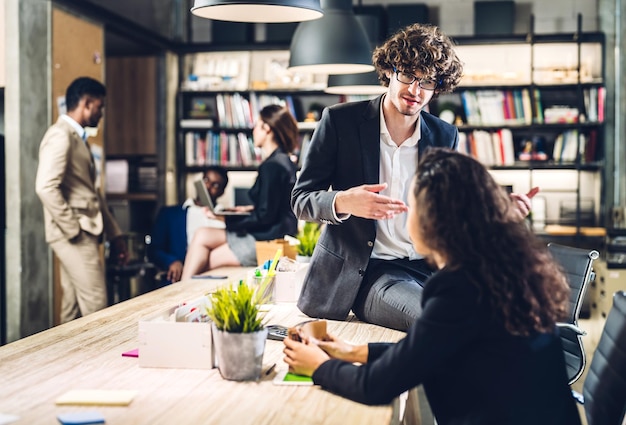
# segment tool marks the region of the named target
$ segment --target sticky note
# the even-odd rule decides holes
[[[105,423],[105,419],[103,415],[99,412],[95,411],[83,411],[79,412],[64,413],[57,415],[57,418],[62,425],[78,425],[97,424],[101,424]]]
[[[70,390],[59,397],[56,401],[56,405],[111,405],[124,406],[130,404],[137,393],[137,391],[131,390],[104,390],[82,389]]]

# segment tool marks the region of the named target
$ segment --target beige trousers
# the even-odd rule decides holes
[[[98,247],[98,237],[82,231],[77,241],[60,240],[52,243],[51,247],[59,259],[61,267],[61,281],[62,295],[60,321],[65,323],[107,307],[107,293],[103,266]]]

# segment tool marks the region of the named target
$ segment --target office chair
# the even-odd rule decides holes
[[[619,425],[623,423],[626,412],[626,292],[620,291],[614,294],[612,306],[603,329],[599,343],[593,356],[587,376],[583,385],[584,407],[588,425]]]
[[[599,257],[598,251],[571,247],[550,243],[547,248],[557,263],[561,265],[563,271],[567,278],[570,288],[570,306],[567,321],[558,324],[560,336],[564,351],[568,379],[570,385],[582,376],[586,363],[585,354],[581,337],[586,334],[578,325],[578,319],[588,284],[593,280],[592,262]]]

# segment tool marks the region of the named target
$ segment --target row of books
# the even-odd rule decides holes
[[[185,162],[187,166],[200,166],[213,164],[217,164],[225,166],[253,166],[258,165],[261,161],[260,153],[254,148],[252,138],[242,132],[229,134],[223,131],[219,132],[208,131],[206,132],[189,132],[185,133]]]
[[[548,144],[541,136],[522,140],[517,150],[510,129],[502,129],[495,131],[477,130],[470,132],[460,132],[459,137],[459,145],[458,150],[474,157],[487,166],[511,166],[515,164],[516,159],[522,161],[546,161],[551,159],[558,164],[576,163],[587,164],[592,163],[596,160],[598,135],[596,129],[585,133],[581,132],[576,129],[567,130],[557,136],[553,143]],[[548,156],[551,149],[552,157]]]
[[[492,125],[517,125],[532,124],[533,118],[531,99],[529,89],[525,88],[517,90],[487,90],[465,91],[461,91],[461,99],[465,114],[467,124],[472,125],[483,125],[487,126]]]
[[[459,143],[458,150],[474,157],[487,166],[509,166],[515,164],[515,151],[512,133],[509,129],[499,129],[501,130],[489,132],[482,130],[477,130],[470,132],[463,132],[459,133]]]
[[[297,119],[293,98],[289,95],[280,97],[272,94],[258,94],[251,91],[249,100],[239,93],[225,94],[227,93],[219,93],[215,95],[217,117],[216,117],[220,127],[227,128],[252,128],[258,116],[260,110],[264,107],[271,104],[276,104],[284,106],[288,108],[292,114]]]
[[[553,150],[553,160],[558,163],[565,163],[579,161],[582,163],[591,163],[596,160],[597,142],[597,133],[594,129],[586,133],[580,132],[576,129],[572,129],[559,134],[555,140]]]
[[[519,125],[562,123],[576,123],[580,121],[600,123],[604,121],[604,108],[606,91],[604,87],[591,87],[583,90],[583,97],[584,111],[580,111],[577,106],[567,105],[552,105],[544,107],[541,97],[541,90],[533,88],[532,95],[529,88],[510,90],[485,90],[461,91],[461,100],[468,125],[482,126]]]

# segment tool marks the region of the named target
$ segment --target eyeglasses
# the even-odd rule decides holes
[[[205,177],[203,179],[204,183],[208,185],[210,188],[217,189],[221,189],[223,185],[222,182],[215,181],[211,181],[209,178]]]
[[[400,71],[393,67],[393,70],[396,76],[396,80],[404,84],[409,85],[416,81],[417,81],[420,88],[427,90],[433,90],[437,88],[438,82],[434,80],[418,80],[418,77],[412,74],[402,71]]]

